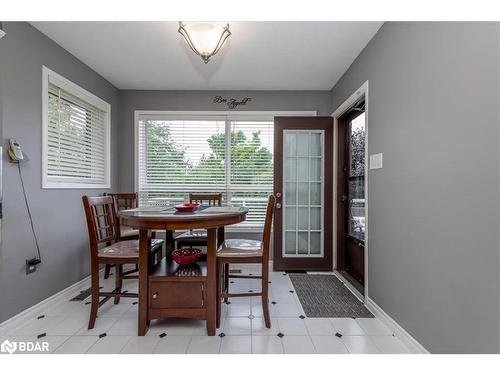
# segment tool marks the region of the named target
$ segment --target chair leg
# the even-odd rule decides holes
[[[217,293],[216,304],[217,302],[216,309],[216,328],[220,328],[221,318],[221,297],[222,279],[222,275],[221,268],[222,264],[219,260],[217,263],[217,274],[216,279],[217,279],[216,283],[217,283],[216,287]]]
[[[108,279],[110,275],[110,272],[112,265],[108,264],[106,264],[105,267],[104,279]]]
[[[123,266],[122,264],[118,264],[116,265],[115,266],[115,287],[117,291],[121,293],[122,287],[123,277],[122,272],[123,274]],[[118,297],[114,297],[114,304],[118,304],[120,300],[120,297],[116,296]]]
[[[224,289],[225,293],[229,293],[229,263],[224,263],[224,269],[223,273],[224,281]],[[224,302],[228,302],[228,297],[224,298]]]
[[[268,262],[263,262],[262,265],[262,301],[263,314],[264,316],[265,324],[267,328],[271,328],[271,323],[269,310],[268,287],[269,272],[268,271]]]
[[[99,267],[97,261],[92,261],[91,268],[91,308],[88,329],[93,329],[96,321],[99,304]]]

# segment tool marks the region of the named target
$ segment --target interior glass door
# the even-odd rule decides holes
[[[282,256],[286,258],[295,257],[323,257],[324,227],[324,215],[323,211],[324,203],[324,140],[325,134],[324,130],[296,130],[284,129],[283,134],[284,141],[283,164],[283,237]]]

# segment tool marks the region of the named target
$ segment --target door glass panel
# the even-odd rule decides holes
[[[297,217],[298,223],[298,229],[301,230],[308,230],[309,224],[308,222],[309,218],[308,212],[308,208],[305,208],[302,207],[298,208],[298,219]]]
[[[297,253],[296,246],[296,231],[291,231],[293,232],[286,231],[285,234],[285,245],[284,243],[285,254],[291,254],[295,255]]]
[[[282,211],[284,227],[283,240],[283,257],[319,257],[323,255],[323,237],[322,218],[324,214],[323,203],[323,180],[322,171],[324,160],[324,130],[284,130],[284,168],[283,172],[284,190],[284,195]]]
[[[310,166],[311,164],[310,171],[310,181],[321,181],[321,159],[316,157],[310,159]]]
[[[296,179],[296,158],[286,158],[285,161],[285,173],[284,180],[285,182],[290,181],[295,181]]]
[[[310,229],[313,230],[320,230],[321,228],[321,208],[311,207],[310,210]]]
[[[296,209],[295,207],[292,207],[288,208],[286,217],[285,218],[285,230],[294,230],[297,228],[296,223]]]
[[[365,114],[363,113],[354,119],[350,122],[349,131],[350,143],[349,141],[350,150],[349,177],[353,177],[364,176],[365,170]]]
[[[320,254],[321,252],[321,232],[311,231],[310,234],[310,253],[313,254]]]
[[[285,146],[285,156],[296,156],[296,134],[291,133],[285,135],[285,142],[284,140]]]
[[[310,204],[313,205],[320,205],[321,203],[321,183],[310,183]]]
[[[296,189],[297,187],[295,183],[285,183],[285,204],[291,205],[295,205],[296,203]]]
[[[298,195],[297,200],[299,205],[308,205],[309,203],[309,183],[298,183]]]
[[[308,254],[308,232],[305,231],[301,232],[303,231],[299,232],[298,233],[298,239],[297,237],[298,245],[298,253],[301,254]]]
[[[296,134],[297,138],[297,156],[300,157],[309,157],[309,134],[306,132],[300,132]]]
[[[348,208],[349,214],[349,219],[348,234],[359,239],[363,241],[365,233],[365,210],[364,187],[364,177],[359,177],[354,180],[349,181],[349,204]]]
[[[302,181],[309,181],[309,158],[298,158],[297,161],[297,180]]]
[[[313,156],[321,156],[321,134],[319,133],[311,133],[310,136],[310,155]]]
[[[348,186],[348,235],[364,241],[365,233],[365,196],[364,185],[365,163],[365,114],[363,113],[349,121],[349,163]]]

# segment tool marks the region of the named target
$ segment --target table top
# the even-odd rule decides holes
[[[244,221],[248,212],[248,208],[244,207],[206,206],[201,206],[193,212],[177,212],[174,207],[155,207],[139,208],[128,210],[123,210],[118,213],[121,223],[139,229],[184,229],[211,228],[238,223]]]

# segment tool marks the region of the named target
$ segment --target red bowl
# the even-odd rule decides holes
[[[197,203],[185,203],[183,204],[182,204],[174,206],[174,207],[177,211],[184,212],[191,212],[196,210],[199,206],[199,204]]]
[[[182,266],[188,266],[196,263],[200,258],[202,254],[201,249],[195,248],[185,248],[181,249],[177,249],[172,252],[172,259],[177,263]]]

